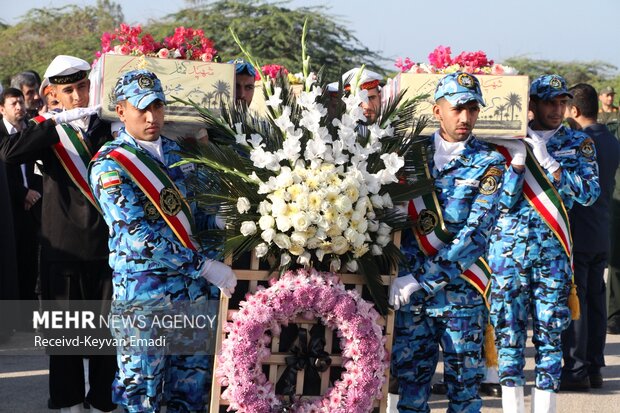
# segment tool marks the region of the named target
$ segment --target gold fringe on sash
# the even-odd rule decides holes
[[[572,282],[570,292],[568,299],[568,306],[571,312],[571,320],[579,320],[581,315],[580,312],[580,304],[578,299],[576,290],[577,286],[574,282]]]
[[[495,336],[494,329],[490,322],[489,322],[486,327],[484,335],[484,353],[485,363],[486,367],[498,367],[498,354],[497,349],[495,343]]]

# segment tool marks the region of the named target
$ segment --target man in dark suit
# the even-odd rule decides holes
[[[6,169],[12,208],[13,223],[16,243],[18,274],[19,299],[23,301],[17,322],[17,328],[25,330],[32,329],[32,310],[37,310],[35,288],[38,276],[39,225],[41,209],[41,178],[34,173],[34,161],[29,163],[8,165]],[[0,95],[0,112],[2,116],[2,122],[0,122],[0,139],[10,139],[9,135],[19,132],[26,128],[26,114],[24,97],[21,91],[15,88],[7,88]]]
[[[588,84],[578,84],[569,90],[574,95],[567,108],[567,116],[573,119],[581,129],[593,139],[596,150],[601,194],[593,205],[586,207],[576,203],[569,212],[573,242],[574,275],[581,312],[581,319],[572,321],[568,329],[562,333],[563,364],[560,390],[569,391],[586,391],[590,388],[600,388],[603,384],[601,369],[604,365],[604,352],[606,333],[606,309],[604,271],[607,266],[610,244],[610,202],[615,183],[614,176],[620,162],[620,144],[604,125],[597,123],[598,102],[596,90]]]
[[[101,120],[93,108],[88,108],[89,96],[88,62],[71,56],[59,55],[51,62],[44,75],[52,86],[52,95],[59,100],[65,111],[35,118],[25,129],[0,142],[0,159],[16,165],[41,159],[43,178],[43,200],[41,242],[41,285],[43,300],[88,300],[104,303],[111,301],[111,271],[108,265],[107,227],[88,188],[80,184],[86,182],[87,165],[90,159],[104,143],[112,139],[109,123]],[[93,355],[89,357],[89,377],[90,389],[85,398],[83,356],[73,353],[69,355],[50,355],[49,381],[50,405],[61,409],[61,413],[75,411],[86,400],[91,405],[91,412],[111,411],[116,407],[112,402],[112,382],[117,369],[114,355]],[[71,155],[80,152],[78,158]]]

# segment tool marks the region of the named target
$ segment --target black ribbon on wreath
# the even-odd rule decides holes
[[[303,393],[309,395],[320,395],[320,373],[325,372],[331,365],[332,361],[329,355],[324,349],[326,344],[325,339],[325,327],[319,324],[315,324],[308,333],[307,329],[298,327],[297,337],[289,351],[294,354],[285,357],[286,367],[282,375],[276,385],[276,394],[288,395],[291,396],[291,404],[294,404],[294,397],[296,389],[297,373],[304,369],[304,386]]]

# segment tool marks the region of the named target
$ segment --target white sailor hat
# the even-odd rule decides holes
[[[44,97],[45,91],[48,86],[50,86],[50,83],[48,78],[44,78],[41,83],[39,90],[39,95],[40,97]]]
[[[48,67],[43,78],[47,78],[50,84],[67,84],[74,83],[87,77],[87,73],[90,69],[90,64],[82,59],[66,55],[57,55],[52,61]]]
[[[358,85],[359,89],[371,89],[379,87],[379,83],[383,80],[383,76],[379,74],[368,69],[364,68],[362,72],[359,76],[359,80]],[[343,84],[345,90],[350,90],[350,83],[355,80],[356,77],[361,69],[361,67],[357,67],[348,71],[342,75]]]
[[[338,82],[332,82],[328,84],[327,84],[326,88],[328,93],[331,95],[333,94],[337,94],[338,93],[338,89],[339,87]]]

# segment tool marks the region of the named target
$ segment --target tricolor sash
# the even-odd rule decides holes
[[[535,158],[528,145],[524,143],[527,153],[525,165],[523,192],[525,198],[538,213],[556,237],[562,246],[564,251],[568,257],[571,257],[572,245],[572,238],[570,230],[570,225],[567,211],[559,194]],[[511,157],[507,149],[498,144],[498,149],[507,160],[507,164],[510,164]]]
[[[111,151],[107,156],[115,160],[130,177],[141,189],[183,245],[193,250],[198,249],[193,239],[194,227],[194,221],[189,205],[179,190],[170,178],[153,159],[141,151],[126,144],[122,144],[117,148]]]
[[[59,142],[52,146],[53,151],[70,178],[82,193],[99,212],[100,208],[93,195],[88,184],[88,166],[92,156],[89,149],[82,138],[80,137],[80,133],[67,124],[57,124],[55,128],[59,137]],[[47,118],[43,116],[38,116],[32,119],[37,124],[46,120]]]
[[[451,241],[453,237],[445,226],[438,199],[434,191],[429,194],[414,198],[409,202],[408,210],[409,215],[415,222],[412,229],[419,246],[422,251],[426,256],[431,257],[438,253],[438,251]],[[481,294],[488,308],[489,302],[491,271],[484,258],[479,257],[471,266],[459,276],[465,280]],[[430,172],[427,166],[426,173],[430,178]]]

